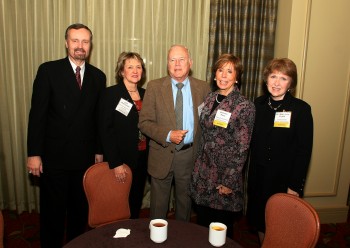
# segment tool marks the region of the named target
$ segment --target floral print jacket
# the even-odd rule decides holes
[[[236,85],[234,90],[211,112],[214,103],[218,94],[217,92],[211,92],[207,97],[204,103],[200,118],[200,122],[202,134],[197,156],[192,174],[190,189],[190,195],[196,204],[216,209],[230,211],[241,211],[243,206],[243,197],[242,172],[247,156],[255,118],[255,108],[253,103],[241,95]],[[216,115],[219,109],[231,113],[227,128],[220,127],[213,124]],[[220,184],[229,188],[234,192],[228,195],[219,195],[218,190],[215,188]]]

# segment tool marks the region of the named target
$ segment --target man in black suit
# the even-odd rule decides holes
[[[43,63],[39,68],[34,83],[28,129],[28,150],[27,169],[32,175],[40,177],[40,214],[41,236],[41,247],[62,247],[65,234],[67,242],[86,231],[88,207],[82,183],[84,173],[88,167],[97,162],[102,162],[103,159],[97,136],[97,105],[101,93],[106,86],[106,76],[102,71],[86,62],[90,52],[92,39],[92,32],[88,27],[82,24],[73,24],[66,29],[65,40],[68,56],[59,60]]]

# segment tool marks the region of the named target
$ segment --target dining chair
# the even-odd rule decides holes
[[[267,203],[265,211],[266,230],[262,248],[312,248],[316,246],[319,237],[320,229],[320,223],[318,214],[312,206],[307,202],[299,197],[284,193],[277,193],[270,197]]]
[[[130,211],[128,199],[132,181],[132,173],[129,167],[126,167],[127,173],[126,181],[123,183],[117,181],[113,169],[110,169],[107,162],[103,162],[95,164],[88,168],[84,175],[83,184],[89,207],[88,222],[90,227],[94,228],[117,221],[130,218]]]
[[[2,210],[0,210],[0,248],[3,248],[4,246],[3,242],[4,236],[4,221],[2,213]]]

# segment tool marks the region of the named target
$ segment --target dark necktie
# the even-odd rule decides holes
[[[81,85],[82,87],[81,82],[81,78],[80,71],[81,69],[78,65],[76,68],[76,74],[75,72],[77,82],[80,89],[81,89]]]
[[[183,100],[182,89],[184,85],[183,83],[177,83],[176,86],[178,88],[176,98],[175,108],[176,120],[176,126],[177,130],[183,130]],[[177,145],[176,146],[176,150],[180,150],[183,146],[184,145],[184,141],[182,139],[182,142]]]

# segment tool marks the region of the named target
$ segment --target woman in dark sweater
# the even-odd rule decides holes
[[[132,172],[132,184],[129,196],[129,201],[131,218],[138,218],[140,209],[142,204],[145,182],[147,175],[147,143],[146,138],[138,129],[139,112],[142,107],[142,101],[145,91],[140,85],[146,75],[145,66],[143,61],[139,54],[131,52],[122,52],[119,57],[116,69],[116,76],[117,84],[106,89],[101,101],[101,106],[100,130],[102,139],[104,158],[109,164],[109,167],[114,170],[117,182],[123,182],[127,176],[124,166],[129,166]]]
[[[276,193],[287,193],[302,197],[307,173],[312,152],[313,136],[313,120],[311,112],[311,107],[305,102],[292,96],[291,92],[294,90],[297,84],[297,70],[294,62],[286,58],[271,60],[264,70],[264,78],[267,87],[268,93],[255,99],[256,117],[252,139],[248,186],[248,219],[252,225],[256,227],[261,242],[263,241],[265,230],[265,206],[269,197]]]

